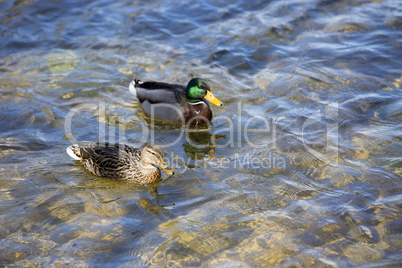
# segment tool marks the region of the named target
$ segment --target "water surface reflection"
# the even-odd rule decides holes
[[[111,2],[102,0],[93,2],[6,1],[0,3],[0,156],[0,265],[5,266],[134,266],[143,265],[166,266],[252,266],[397,266],[401,261],[401,123],[401,11],[397,1],[258,1],[234,2],[206,1],[194,2],[128,1]],[[65,151],[71,137],[81,140],[115,139],[134,144],[140,144],[145,134],[159,144],[177,143],[166,149],[166,154],[178,173],[155,185],[142,186],[95,178],[68,157]],[[210,130],[189,132],[181,137],[181,128],[160,123],[153,128],[128,90],[128,83],[135,78],[183,83],[196,76],[205,78],[226,106],[212,107],[215,117]],[[64,126],[70,112],[81,105],[94,108],[77,111],[67,134]]]

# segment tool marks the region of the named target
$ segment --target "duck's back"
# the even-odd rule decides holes
[[[136,79],[135,81],[131,82],[129,88],[131,93],[135,95],[139,101],[145,114],[149,117],[153,119],[164,121],[176,124],[184,124],[183,112],[186,101],[186,87],[183,85],[152,81],[142,82]]]
[[[124,145],[104,143],[89,143],[82,145],[72,145],[67,150],[70,156],[74,153],[75,158],[80,160],[88,171],[99,177],[111,179],[128,180],[132,177],[141,177],[141,172],[139,166],[141,159],[141,152],[139,149]]]
[[[146,101],[152,104],[163,103],[168,103],[172,104],[179,103],[185,98],[186,90],[185,86],[178,84],[173,84],[161,82],[152,81],[142,82],[138,80],[135,80],[135,93],[131,90],[137,97],[141,104]]]

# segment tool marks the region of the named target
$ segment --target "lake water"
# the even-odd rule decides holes
[[[400,0],[361,0],[330,1],[322,0],[274,1],[62,1],[2,0],[0,7],[0,266],[31,267],[79,266],[84,267],[184,266],[221,267],[297,266],[310,267],[394,267],[402,265],[402,7]],[[140,147],[151,141],[163,145],[167,161],[177,172],[173,177],[163,173],[163,181],[155,185],[141,186],[94,177],[64,151],[75,140],[122,142]],[[209,130],[186,129],[146,119],[138,103],[128,90],[129,82],[135,78],[186,84],[193,76],[206,79],[224,106],[212,108],[215,116]]]

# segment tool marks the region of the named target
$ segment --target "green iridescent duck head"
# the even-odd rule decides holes
[[[212,93],[210,87],[206,81],[206,80],[199,78],[194,78],[189,81],[189,82],[186,88],[186,100],[190,103],[195,103],[202,102],[204,98],[213,104],[218,106],[222,106],[222,102],[219,101]]]

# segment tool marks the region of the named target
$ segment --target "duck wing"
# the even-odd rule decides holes
[[[91,173],[97,176],[107,178],[115,178],[119,179],[124,177],[127,169],[135,169],[133,163],[135,160],[140,161],[141,157],[141,150],[125,145],[102,143],[95,143],[92,145],[87,145],[81,146],[77,145],[73,145],[69,147]]]
[[[167,103],[174,104],[181,103],[185,97],[186,87],[180,84],[173,84],[161,82],[152,81],[142,82],[137,79],[131,82],[129,88],[132,93],[137,97],[141,104],[146,101],[152,104],[163,103]]]

